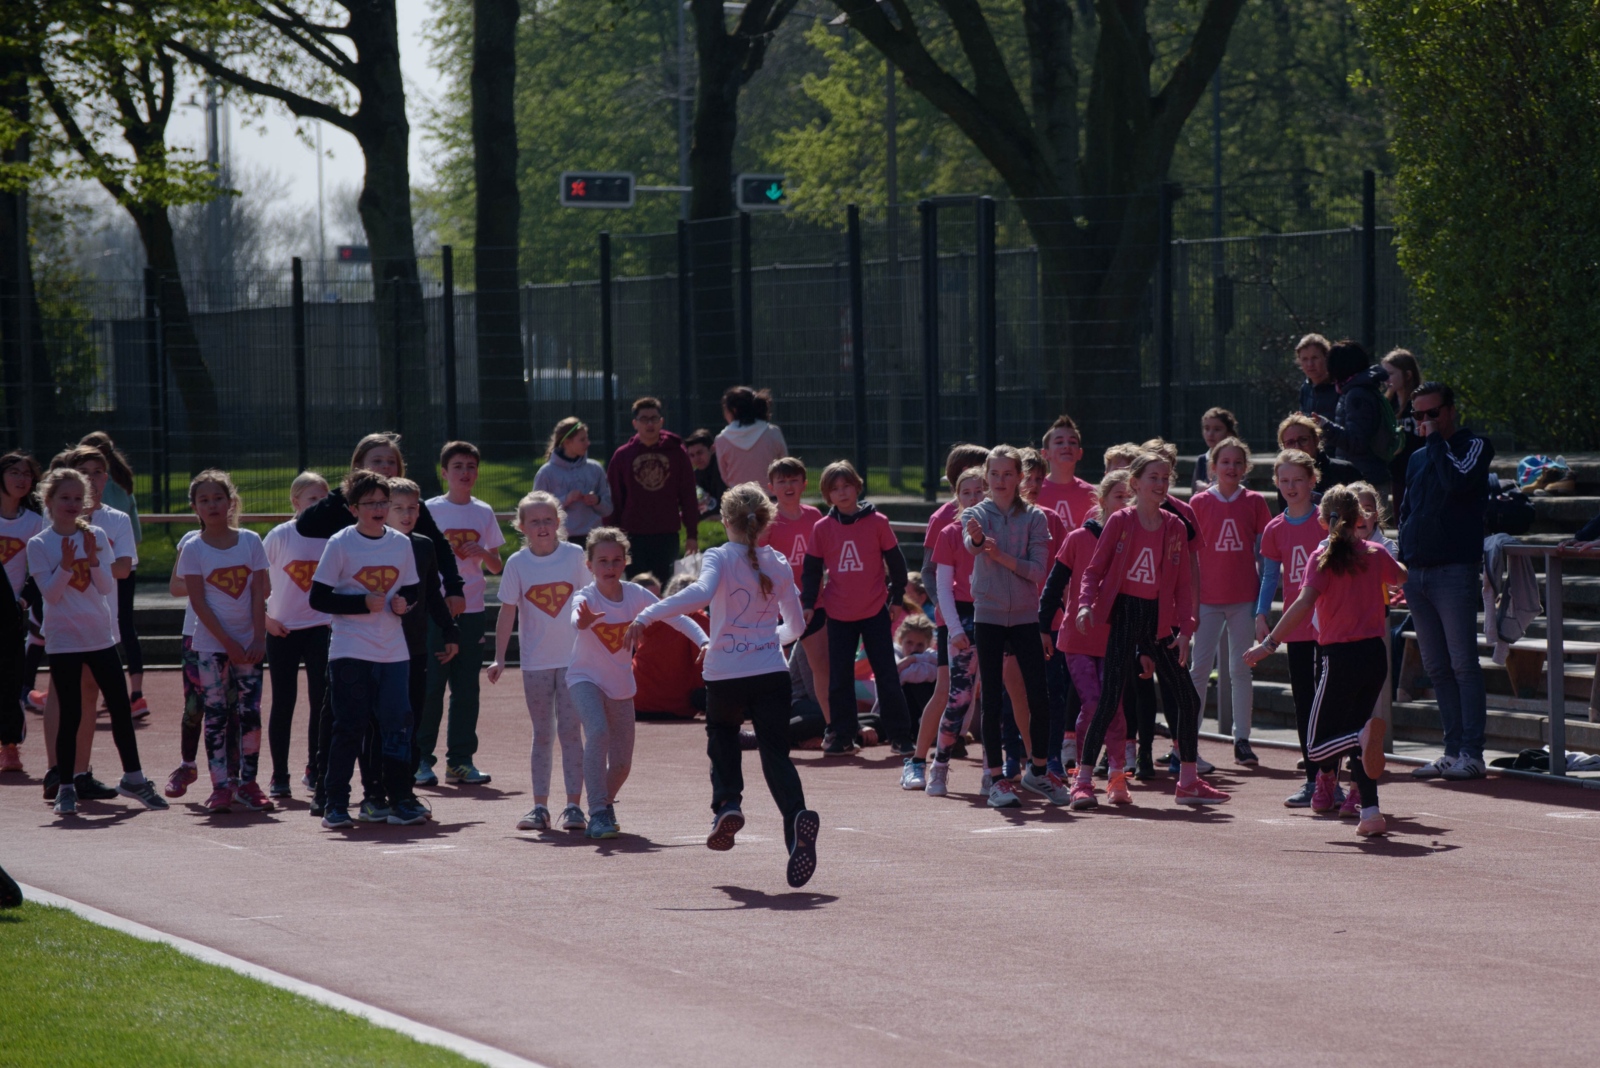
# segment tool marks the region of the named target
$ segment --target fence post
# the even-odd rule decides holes
[[[402,296],[401,290],[402,280],[398,277],[390,279],[393,335],[393,371],[395,384],[394,395],[394,429],[397,434],[403,435],[405,431],[404,422],[404,385],[406,381],[402,335],[402,312],[401,308]]]
[[[683,419],[688,419],[692,405],[693,383],[693,346],[691,264],[691,249],[687,220],[679,219],[677,226],[677,264],[678,276],[677,289],[678,311],[678,412]]]
[[[741,254],[741,262],[739,286],[740,314],[739,356],[740,381],[744,384],[754,384],[753,353],[752,221],[750,212],[739,212],[739,235]]]
[[[930,502],[935,501],[939,488],[939,401],[938,396],[939,360],[939,295],[937,223],[937,206],[933,201],[924,199],[918,205],[921,221],[921,253],[924,428],[924,500]]]
[[[978,197],[976,206],[977,298],[977,382],[980,398],[980,441],[990,446],[998,441],[997,394],[996,220],[995,201],[990,196]]]
[[[1158,433],[1166,440],[1173,440],[1172,395],[1174,351],[1173,296],[1173,203],[1177,195],[1173,183],[1163,182],[1160,188],[1158,204],[1157,330],[1158,394]]]
[[[304,471],[310,468],[309,453],[307,402],[307,360],[306,313],[304,295],[303,265],[300,257],[293,257],[292,262],[292,360],[297,450],[297,471]]]
[[[1363,210],[1361,240],[1361,342],[1371,356],[1375,358],[1376,336],[1376,227],[1375,172],[1369,169],[1363,172]]]
[[[610,232],[604,231],[599,234],[599,259],[601,319],[602,392],[604,444],[604,455],[610,456],[616,448],[616,419],[613,376],[613,289]]]
[[[864,479],[868,470],[868,430],[863,263],[859,207],[853,203],[847,206],[847,235],[849,270],[849,296],[851,331],[851,359],[853,398],[855,461]]]
[[[160,346],[160,328],[158,316],[158,298],[156,273],[154,268],[146,267],[143,274],[145,337],[149,381],[150,439],[153,507],[159,513],[167,512],[165,468],[165,454],[166,439],[163,407],[165,391]]]
[[[453,260],[453,247],[449,244],[441,246],[441,262],[443,289],[443,330],[444,386],[446,417],[446,439],[452,441],[459,439],[458,416],[457,354],[455,323]]]

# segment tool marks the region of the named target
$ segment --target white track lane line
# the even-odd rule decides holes
[[[417,1041],[446,1049],[492,1068],[549,1068],[540,1063],[416,1021],[189,940],[169,934],[56,894],[21,883],[26,900],[66,909],[91,922],[148,941],[168,945],[189,956],[230,970],[405,1035]]]

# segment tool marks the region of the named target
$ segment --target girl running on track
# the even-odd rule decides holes
[[[1223,635],[1227,635],[1233,718],[1234,757],[1238,764],[1255,766],[1259,761],[1249,744],[1252,722],[1253,690],[1251,673],[1242,656],[1253,640],[1253,609],[1259,590],[1258,558],[1260,538],[1272,517],[1264,496],[1241,485],[1251,468],[1248,446],[1236,437],[1226,437],[1209,450],[1211,486],[1190,498],[1199,531],[1196,541],[1201,575],[1197,625],[1191,653],[1190,674],[1203,707],[1213,666],[1218,661]]]
[[[519,830],[547,831],[553,825],[548,803],[555,745],[559,738],[566,803],[559,820],[562,830],[583,830],[588,826],[580,806],[584,769],[583,731],[566,677],[577,635],[567,611],[572,596],[590,583],[583,549],[565,539],[566,514],[553,494],[535,489],[518,503],[516,526],[525,544],[507,559],[499,588],[500,611],[495,632],[495,656],[486,673],[490,684],[496,684],[503,674],[513,623],[518,627],[522,685],[533,732],[530,760],[534,806],[516,825]]]
[[[0,772],[23,772],[20,747],[25,729],[20,704],[6,700],[6,687],[10,685],[18,702],[25,701],[34,681],[27,666],[31,651],[26,623],[30,609],[36,612],[38,606],[28,598],[26,544],[46,525],[33,494],[40,474],[37,462],[27,453],[15,451],[0,457],[0,556],[14,601],[19,610],[16,621],[23,629],[0,657],[6,667],[0,677],[0,728]],[[0,634],[0,641],[10,637]]]
[[[729,542],[705,552],[699,579],[670,598],[645,608],[628,630],[630,645],[652,621],[677,619],[710,605],[711,635],[701,650],[707,690],[707,749],[711,762],[713,826],[706,845],[717,851],[732,849],[736,833],[743,827],[740,728],[745,718],[751,719],[767,785],[782,817],[788,854],[787,881],[791,887],[803,887],[815,871],[819,816],[806,807],[800,779],[789,755],[790,683],[781,648],[804,628],[804,618],[792,572],[772,547],[758,545],[773,516],[772,506],[758,483],[748,482],[730,488],[721,499],[721,517]]]
[[[54,810],[63,815],[77,812],[77,796],[73,774],[77,756],[77,736],[84,713],[82,675],[86,666],[99,685],[109,708],[113,735],[124,769],[116,793],[139,801],[151,810],[170,807],[142,773],[126,684],[117,654],[110,604],[115,589],[108,538],[84,518],[90,499],[89,479],[71,467],[52,471],[44,480],[40,491],[50,524],[27,543],[28,565],[46,603],[44,634],[52,681],[60,704],[55,750],[59,783]]]
[[[1087,736],[1100,699],[1109,626],[1101,623],[1081,633],[1074,623],[1081,604],[1081,577],[1091,562],[1106,518],[1131,505],[1133,497],[1128,470],[1117,470],[1106,475],[1097,490],[1101,518],[1092,518],[1068,536],[1057,555],[1039,603],[1039,626],[1046,650],[1063,652],[1081,704],[1073,732],[1079,741]],[[1107,725],[1105,739],[1108,755],[1108,797],[1113,803],[1126,804],[1132,801],[1126,772],[1127,742],[1134,734],[1125,699],[1123,715],[1113,715]],[[1072,786],[1071,807],[1078,811],[1097,806],[1092,780],[1078,775]],[[1054,620],[1061,609],[1064,595],[1067,601],[1058,631],[1053,629]]]
[[[985,469],[989,498],[961,513],[964,546],[975,558],[972,580],[974,632],[980,674],[984,763],[990,778],[988,805],[998,808],[1020,805],[1015,786],[1003,773],[1001,722],[1005,653],[1015,656],[1026,694],[1027,724],[1022,707],[1015,707],[1019,729],[1030,742],[1031,764],[1020,778],[1020,785],[1060,806],[1070,800],[1065,782],[1048,770],[1049,724],[1043,653],[1036,631],[1039,585],[1048,564],[1049,528],[1043,511],[1022,501],[1017,491],[1022,475],[1022,459],[1017,449],[1003,444],[991,450]]]
[[[259,535],[236,526],[241,501],[228,473],[210,468],[195,476],[189,488],[189,501],[202,526],[199,538],[187,545],[179,571],[197,619],[194,641],[205,708],[204,735],[213,790],[203,807],[211,813],[228,812],[235,804],[252,811],[272,811],[275,806],[256,783],[261,735],[262,662],[267,644],[266,609],[270,566]]]
[[[782,457],[768,465],[767,483],[776,505],[776,514],[762,532],[760,544],[772,546],[788,560],[797,588],[801,584],[806,556],[810,549],[813,530],[823,514],[816,508],[801,501],[807,482],[807,470],[802,461],[793,457]],[[813,685],[825,722],[831,723],[828,698],[829,684],[829,667],[825,611],[817,610],[798,640],[805,653],[805,662],[811,673]]]
[[[945,796],[948,792],[949,760],[962,732],[976,688],[972,576],[976,558],[964,548],[961,523],[952,520],[939,535],[932,554],[936,596],[940,617],[948,622],[941,628],[948,678],[944,700],[937,689],[923,713],[916,757],[924,759],[937,730],[937,746],[932,767],[927,769],[924,790],[929,796]],[[961,513],[980,504],[988,490],[982,467],[971,467],[954,479],[955,500]]]
[[[1136,504],[1108,517],[1092,558],[1081,577],[1080,604],[1074,625],[1086,636],[1095,623],[1110,623],[1100,702],[1083,742],[1077,781],[1090,782],[1092,767],[1137,656],[1147,675],[1153,672],[1175,701],[1176,743],[1180,764],[1175,799],[1180,804],[1202,805],[1228,801],[1228,795],[1202,780],[1196,767],[1199,706],[1196,691],[1183,669],[1194,624],[1192,608],[1193,589],[1187,528],[1178,516],[1163,509],[1170,487],[1171,463],[1154,453],[1143,453],[1128,468]]]
[[[278,798],[291,796],[288,766],[293,717],[297,701],[300,666],[305,665],[309,710],[307,761],[302,785],[313,790],[322,708],[326,696],[328,651],[331,634],[331,617],[310,608],[311,579],[327,541],[309,538],[297,532],[293,518],[271,529],[262,541],[269,565],[270,594],[266,603],[266,653],[272,692],[268,731],[272,770],[268,796]],[[291,483],[290,500],[295,517],[330,495],[329,485],[320,474],[309,471],[300,473]]]
[[[591,444],[587,424],[573,415],[559,421],[552,430],[544,464],[540,466],[534,478],[533,490],[547,492],[557,500],[565,516],[566,537],[581,546],[590,530],[600,525],[613,509],[610,486],[603,466],[587,456]]]
[[[645,608],[657,602],[656,596],[635,582],[622,580],[628,561],[629,540],[618,528],[601,527],[589,532],[584,553],[593,580],[572,596],[570,618],[578,632],[566,680],[584,730],[584,775],[589,807],[588,837],[596,839],[616,838],[621,831],[614,809],[617,794],[629,775],[635,738],[634,681],[628,628]],[[698,646],[705,644],[705,633],[691,620],[673,617],[667,622]]]
[[[1281,583],[1285,606],[1294,603],[1304,585],[1308,569],[1324,533],[1316,518],[1312,495],[1318,476],[1314,459],[1302,450],[1281,451],[1274,462],[1274,482],[1287,507],[1268,523],[1263,533],[1261,547],[1263,562],[1261,583],[1256,605],[1256,640],[1263,640],[1270,631],[1269,614]],[[1296,728],[1305,767],[1305,782],[1283,802],[1287,808],[1310,807],[1315,792],[1316,768],[1306,755],[1308,721],[1314,697],[1316,661],[1316,634],[1308,617],[1293,628],[1279,631],[1288,662],[1291,691],[1296,717]]]
[[[1362,802],[1357,834],[1366,838],[1386,833],[1386,822],[1380,811],[1376,781],[1384,769],[1385,722],[1373,715],[1374,705],[1387,678],[1387,656],[1381,636],[1387,625],[1387,601],[1384,588],[1402,585],[1407,571],[1382,546],[1359,538],[1356,528],[1363,515],[1357,498],[1347,487],[1335,487],[1324,494],[1318,517],[1329,537],[1313,562],[1304,587],[1266,638],[1246,656],[1253,665],[1268,656],[1303,619],[1315,612],[1319,677],[1308,728],[1308,759],[1317,765],[1317,791],[1331,794],[1339,758],[1353,751],[1361,756],[1350,768]]]

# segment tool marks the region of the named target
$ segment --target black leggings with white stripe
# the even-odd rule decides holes
[[[1307,762],[1323,772],[1334,771],[1341,756],[1360,753],[1359,732],[1370,718],[1387,678],[1388,655],[1381,638],[1374,638],[1318,646],[1318,676],[1308,724],[1307,741]],[[1367,777],[1360,761],[1351,761],[1352,777],[1366,806],[1377,806],[1376,784]]]
[[[1198,694],[1178,661],[1176,648],[1170,635],[1158,639],[1159,603],[1155,600],[1119,594],[1113,606],[1109,621],[1111,627],[1104,664],[1104,684],[1095,714],[1086,736],[1081,742],[1079,760],[1091,768],[1098,759],[1107,728],[1118,709],[1124,685],[1135,674],[1140,654],[1151,657],[1164,696],[1170,694],[1175,705],[1176,733],[1175,743],[1182,763],[1196,762],[1200,710]]]

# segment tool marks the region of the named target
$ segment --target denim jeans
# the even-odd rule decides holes
[[[416,766],[412,763],[408,661],[381,663],[351,658],[340,658],[330,661],[331,739],[326,758],[324,791],[330,806],[348,808],[351,779],[359,751],[370,722],[376,721],[381,744],[385,793],[390,804],[413,797],[412,781]]]
[[[1441,717],[1446,755],[1455,756],[1465,753],[1481,759],[1483,755],[1486,715],[1485,687],[1478,657],[1478,611],[1482,604],[1480,570],[1470,564],[1411,567],[1404,587],[1424,668],[1433,685]]]

